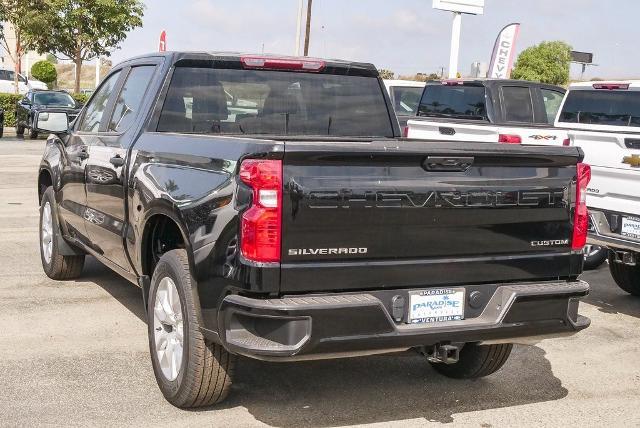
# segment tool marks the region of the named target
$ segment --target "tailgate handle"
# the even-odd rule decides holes
[[[466,171],[473,163],[475,157],[455,157],[433,156],[428,156],[423,163],[423,168],[429,171]]]

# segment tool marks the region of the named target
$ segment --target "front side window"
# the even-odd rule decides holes
[[[433,117],[442,117],[458,119],[479,120],[488,120],[486,106],[485,96],[486,90],[484,86],[480,85],[471,85],[465,84],[461,85],[435,84],[430,84],[425,88],[418,111],[418,116]]]
[[[114,90],[120,74],[120,70],[110,76],[102,85],[94,95],[86,107],[84,116],[82,122],[79,127],[79,131],[86,132],[97,132],[99,131],[103,115],[110,97]]]
[[[376,78],[282,71],[225,69],[177,67],[174,72],[157,127],[158,132],[171,132],[217,134],[330,136],[393,136],[393,129],[387,110],[382,90]]]
[[[155,66],[139,66],[131,69],[129,74],[116,101],[112,117],[108,127],[108,131],[113,132],[119,132],[127,130],[135,118],[141,106],[145,94],[155,70]]]
[[[560,107],[564,94],[560,92],[552,90],[546,89],[541,89],[541,93],[543,98],[544,105],[546,113],[547,121],[549,124],[553,124],[557,113]]]
[[[71,107],[71,108],[76,106],[75,100],[68,94],[63,92],[37,92],[33,94],[33,103],[37,105],[45,106],[50,107]]]
[[[391,88],[391,95],[394,102],[394,108],[397,115],[403,115],[412,116],[416,115],[423,91],[423,87],[407,87],[395,86]]]
[[[569,92],[559,118],[560,122],[617,126],[640,126],[640,91],[589,90],[574,90]]]
[[[505,122],[533,123],[533,107],[531,93],[529,87],[505,86],[502,89],[504,104],[503,108],[505,113]]]

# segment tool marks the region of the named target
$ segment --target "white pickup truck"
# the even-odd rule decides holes
[[[567,129],[571,144],[582,148],[585,154],[584,162],[591,165],[592,178],[587,190],[587,204],[591,217],[589,244],[609,247],[609,267],[616,283],[624,290],[633,295],[640,296],[640,81],[618,81],[614,82],[583,82],[570,85],[554,125]]]
[[[560,146],[569,144],[566,131],[562,129],[554,129],[553,122],[566,90],[560,87],[533,82],[501,79],[457,79],[438,82],[428,82],[424,90],[418,109],[416,117],[409,120],[405,135],[410,138],[446,141],[464,141],[538,145],[551,145]]]

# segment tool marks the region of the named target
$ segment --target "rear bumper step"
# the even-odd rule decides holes
[[[429,324],[406,324],[406,312],[402,319],[398,319],[397,296],[407,299],[410,290],[385,290],[362,293],[295,296],[278,299],[256,299],[235,295],[228,295],[221,305],[218,322],[221,341],[231,352],[263,360],[300,360],[390,352],[419,346],[463,342],[506,342],[525,343],[542,338],[569,335],[588,327],[590,320],[578,314],[579,298],[588,295],[589,285],[584,281],[500,284],[465,287],[465,320]],[[470,294],[484,290],[470,299]]]
[[[618,223],[622,214],[594,209],[589,209],[589,213],[591,218],[589,234],[588,235],[588,243],[604,247],[625,250],[629,251],[640,252],[640,240],[625,236],[611,231],[612,229],[617,229],[619,224],[612,225],[609,221],[607,217],[614,218]]]

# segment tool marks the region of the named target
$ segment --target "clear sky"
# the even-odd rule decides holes
[[[585,77],[619,78],[640,77],[640,58],[637,48],[640,31],[640,0],[485,0],[485,14],[479,16],[463,15],[459,68],[463,75],[468,74],[473,61],[489,62],[493,44],[499,30],[511,21],[522,23],[517,51],[545,40],[563,40],[578,50],[594,53],[594,62],[600,66],[588,68]],[[436,72],[449,63],[451,13],[432,9],[432,0],[314,0],[310,52],[313,56],[372,62],[379,68],[388,68],[399,74],[427,73]],[[286,54],[294,54],[296,17],[298,0],[146,0],[144,27],[134,30],[112,56],[115,62],[137,54],[156,50],[160,31],[166,29],[168,50],[224,50],[250,52],[264,52]],[[572,76],[579,76],[579,66],[572,66]]]

